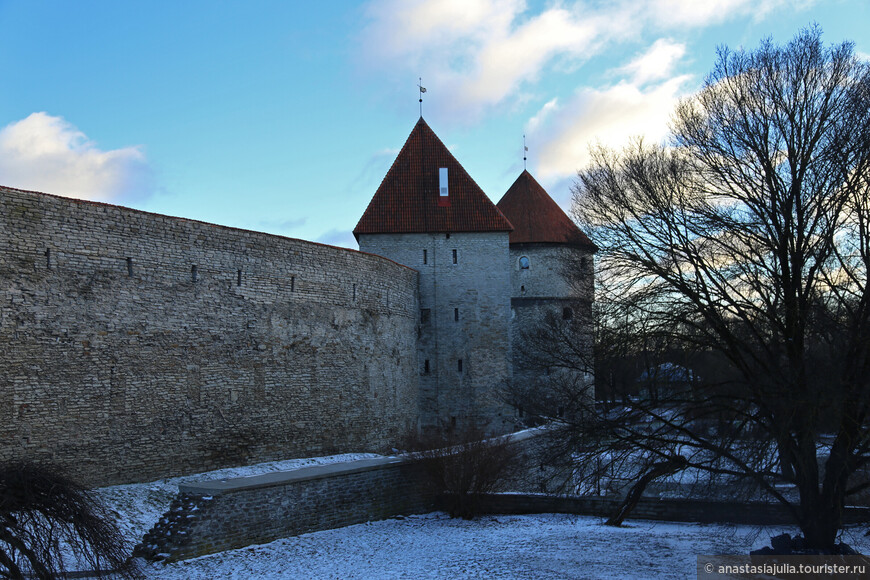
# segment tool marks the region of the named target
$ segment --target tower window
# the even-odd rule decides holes
[[[427,308],[421,309],[421,315],[420,320],[421,324],[426,324],[430,323],[431,315],[431,309]]]
[[[242,282],[242,270],[240,269],[238,270],[237,271],[237,277],[236,282],[237,286],[241,286]]]
[[[450,203],[448,181],[448,169],[442,166],[439,170],[439,190],[438,207],[448,207]]]
[[[458,359],[458,364],[457,369],[459,373],[462,373],[463,371],[463,361],[462,359]]]
[[[458,264],[458,254],[456,249],[453,249],[452,252],[452,263],[454,264]]]
[[[427,249],[423,249],[422,252],[422,262],[424,265],[428,263]]]
[[[133,265],[132,258],[127,256],[126,260],[126,264],[128,277],[133,277]]]
[[[563,320],[570,320],[573,316],[573,311],[570,307],[566,307],[563,309],[562,316]]]
[[[424,362],[424,374],[429,374],[430,372],[430,361],[429,359],[425,359]]]
[[[530,266],[530,262],[528,257],[524,256],[523,256],[519,258],[519,265],[520,269],[527,270]]]
[[[458,308],[454,308],[454,321],[459,321],[459,310]]]
[[[193,283],[197,282],[198,276],[198,272],[197,267],[196,265],[192,265],[191,270],[191,279]]]

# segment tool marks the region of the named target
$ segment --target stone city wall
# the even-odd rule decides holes
[[[324,245],[111,206],[0,187],[0,460],[51,460],[88,485],[101,485],[196,472],[235,464],[352,451],[375,451],[390,447],[416,421],[418,404],[416,341],[418,315],[417,272],[380,257]]]

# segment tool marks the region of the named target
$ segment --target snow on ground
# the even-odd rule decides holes
[[[601,518],[558,514],[515,516],[486,516],[474,521],[454,520],[442,512],[380,521],[317,532],[167,565],[146,563],[143,570],[149,579],[183,580],[244,579],[258,580],[303,579],[472,579],[481,578],[526,580],[604,578],[694,578],[697,554],[742,554],[769,543],[769,537],[792,529],[661,522],[631,520],[622,528],[603,526]],[[94,490],[95,495],[108,506],[131,545],[139,542],[146,531],[162,516],[177,493],[179,484],[195,481],[233,478],[379,456],[372,454],[347,454],[325,457],[272,462],[144,483],[108,487]],[[864,553],[870,553],[870,542],[861,529],[846,532],[842,540]]]
[[[749,549],[767,544],[770,536],[781,533],[782,529],[719,525],[632,521],[620,529],[602,525],[600,518],[559,514],[515,516],[486,516],[474,521],[451,519],[441,512],[426,515],[380,521],[317,532],[171,564],[152,564],[145,566],[146,578],[173,580],[252,579],[495,579],[528,580],[633,578],[680,579],[696,577],[696,555],[732,553],[747,554]],[[844,539],[863,552],[870,546],[862,532]]]

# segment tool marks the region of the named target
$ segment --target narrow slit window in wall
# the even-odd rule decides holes
[[[353,284],[352,295],[352,300],[355,301],[356,301],[356,284]]]
[[[458,359],[458,372],[461,373],[463,372],[463,361],[462,359]]]
[[[573,316],[573,310],[569,307],[567,307],[563,309],[562,318],[565,320],[570,320]]]
[[[452,252],[452,263],[454,264],[458,264],[458,254],[456,249],[453,249]]]
[[[45,253],[46,261],[46,265],[47,269],[51,269],[51,250],[46,248]]]
[[[295,292],[295,276],[291,276],[290,285],[290,290],[291,292]]]
[[[238,270],[237,271],[237,278],[236,283],[237,281],[237,286],[241,286],[242,282],[242,270],[240,269]]]
[[[197,266],[196,265],[192,265],[191,270],[191,278],[193,283],[197,282],[198,276]]]
[[[128,277],[133,277],[133,262],[131,257],[127,257],[126,259],[126,263],[127,273]]]
[[[424,249],[421,251],[423,252],[422,257],[422,263],[425,264],[423,265],[428,264],[428,258],[427,251],[428,250]]]
[[[454,308],[454,321],[459,321],[459,310],[458,308]]]
[[[421,324],[428,324],[430,323],[431,315],[431,309],[427,308],[423,308],[425,309],[421,309],[421,316],[420,318]]]
[[[430,373],[430,361],[431,360],[427,359],[425,360],[424,361],[424,373],[426,374]]]

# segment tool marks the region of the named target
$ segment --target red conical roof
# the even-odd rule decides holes
[[[433,233],[509,231],[513,229],[511,224],[474,181],[421,117],[412,131],[353,232],[357,237],[361,234],[390,233]],[[439,169],[447,167],[448,171],[449,205],[439,204]]]
[[[571,220],[528,171],[524,170],[496,205],[515,227],[509,238],[510,243],[547,243],[566,244],[585,247],[593,251],[598,249],[589,239]]]

